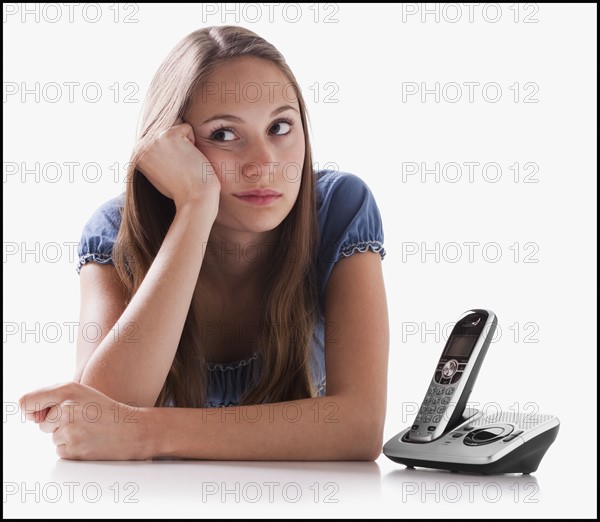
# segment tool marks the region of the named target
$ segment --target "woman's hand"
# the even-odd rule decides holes
[[[143,152],[137,162],[136,168],[145,175],[155,188],[168,198],[173,199],[178,209],[188,202],[199,203],[209,206],[217,215],[221,185],[213,167],[207,158],[195,145],[195,138],[192,126],[186,123],[182,123],[174,126],[166,131],[156,140],[144,147]]]
[[[141,460],[152,458],[147,449],[148,431],[142,417],[146,408],[139,408],[114,401],[94,388],[75,382],[62,384],[40,389],[24,395],[19,401],[21,408],[26,414],[26,419],[35,421],[43,432],[52,433],[52,439],[56,447],[57,455],[62,458],[80,460]]]

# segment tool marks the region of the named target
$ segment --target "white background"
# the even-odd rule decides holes
[[[25,4],[4,4],[4,199],[4,514],[15,517],[137,516],[285,516],[596,517],[596,244],[596,94],[597,5],[495,4],[426,4],[433,12],[422,18],[424,4],[370,5],[275,5],[209,4],[202,5],[82,4],[78,6],[27,4],[32,13],[21,18]],[[13,410],[20,394],[73,377],[75,346],[69,324],[78,321],[79,293],[75,250],[83,225],[96,207],[123,190],[123,169],[133,145],[141,104],[154,72],[180,38],[203,26],[241,24],[272,42],[286,57],[308,101],[315,162],[362,176],[373,191],[383,218],[387,255],[384,264],[391,328],[386,441],[412,422],[411,410],[422,398],[450,326],[467,308],[489,308],[497,313],[502,333],[490,348],[471,399],[486,407],[557,414],[561,422],[560,433],[535,474],[485,477],[406,469],[382,456],[374,463],[230,463],[206,462],[84,463],[58,460],[51,439]],[[433,170],[437,161],[440,175],[407,174],[414,164]],[[87,100],[96,96],[94,81],[103,89],[96,103]],[[271,499],[265,482],[275,483]],[[477,163],[469,180],[468,162]],[[67,82],[75,82],[71,102]],[[75,162],[70,180],[68,162]]]

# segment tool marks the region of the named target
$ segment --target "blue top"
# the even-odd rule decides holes
[[[364,181],[354,174],[330,170],[315,171],[317,199],[317,213],[320,238],[317,259],[317,267],[319,290],[319,302],[323,311],[326,287],[334,265],[343,256],[348,257],[355,253],[369,250],[380,253],[382,260],[385,255],[383,230],[381,216],[373,195]],[[93,214],[84,227],[78,249],[79,260],[77,267],[78,274],[83,265],[91,261],[102,264],[112,264],[112,249],[120,224],[124,193],[103,203]],[[230,406],[238,404],[242,394],[252,383],[253,366],[260,363],[260,354],[255,353],[248,358],[225,364],[206,362],[209,373],[207,400],[204,407]],[[312,364],[313,377],[318,386],[318,395],[325,395],[326,386],[324,332],[324,318],[321,314],[317,321],[313,337]]]

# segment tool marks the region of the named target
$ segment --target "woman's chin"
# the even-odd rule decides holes
[[[227,233],[226,231],[228,228],[230,233],[263,234],[271,232],[275,233],[284,220],[274,216],[265,216],[257,217],[258,216],[249,217],[243,216],[233,220],[227,219],[220,220],[218,216],[215,223],[222,232]]]

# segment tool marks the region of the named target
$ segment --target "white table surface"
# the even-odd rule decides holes
[[[594,480],[589,476],[592,469],[574,465],[570,471],[561,455],[567,446],[564,432],[560,434],[552,446],[533,475],[476,475],[421,469],[407,469],[382,455],[374,462],[264,462],[167,460],[135,462],[89,462],[62,460],[57,457],[49,435],[43,433],[32,423],[24,423],[14,415],[5,421],[4,474],[4,512],[6,517],[134,517],[293,517],[440,517],[444,518],[592,516],[596,497]]]

